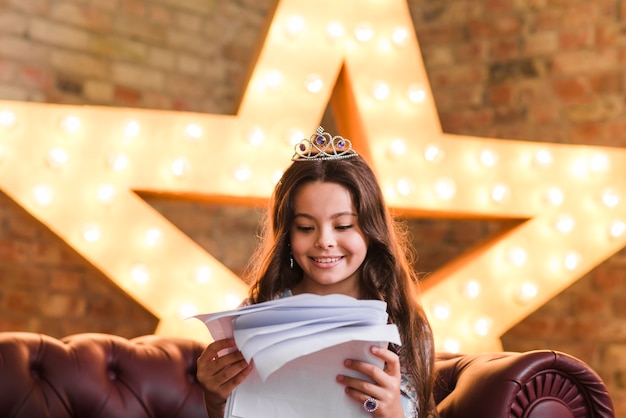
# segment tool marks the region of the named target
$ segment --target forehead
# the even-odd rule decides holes
[[[338,210],[354,212],[354,207],[350,191],[345,187],[337,183],[327,182],[312,182],[304,185],[299,188],[295,195],[294,202],[296,213],[303,212],[314,209],[320,210],[324,208],[340,211]]]

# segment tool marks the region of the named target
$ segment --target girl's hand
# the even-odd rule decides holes
[[[346,368],[359,372],[371,379],[375,383],[344,375],[337,375],[337,381],[345,386],[346,394],[362,405],[370,398],[374,398],[378,404],[377,409],[372,412],[372,416],[378,418],[405,418],[400,399],[400,383],[401,377],[399,356],[393,352],[385,348],[373,346],[370,351],[385,362],[384,370],[370,363],[351,359],[346,360],[344,364]]]
[[[241,352],[237,350],[233,339],[223,339],[211,343],[203,352],[197,360],[197,378],[203,388],[206,408],[210,417],[223,417],[225,402],[235,388],[248,376],[252,369],[252,364],[247,364]],[[228,354],[217,356],[223,350],[228,351]]]

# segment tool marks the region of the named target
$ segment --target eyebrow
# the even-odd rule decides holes
[[[347,212],[340,212],[332,215],[330,219],[335,219],[344,216],[350,216],[355,217],[358,215],[356,214],[357,213],[345,211]],[[294,218],[302,217],[310,219],[314,219],[315,218],[311,215],[304,213],[294,213]]]

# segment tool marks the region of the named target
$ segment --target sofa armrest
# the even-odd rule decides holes
[[[521,353],[504,352],[469,355],[450,354],[444,353],[438,354],[436,363],[437,379],[435,393],[435,399],[442,418],[542,418],[546,417],[555,418],[614,418],[613,406],[606,387],[600,378],[591,368],[581,361],[571,356],[560,352],[545,350],[538,350]]]

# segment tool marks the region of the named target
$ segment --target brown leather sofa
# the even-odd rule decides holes
[[[205,418],[201,391],[195,376],[197,358],[204,347],[195,341],[157,336],[146,336],[128,340],[117,336],[102,334],[77,334],[60,340],[41,334],[13,332],[0,333],[0,416],[7,418],[62,418],[66,417],[87,418]],[[442,418],[551,418],[614,417],[612,403],[604,383],[585,363],[565,354],[546,350],[523,353],[486,353],[475,355],[440,354],[437,362],[438,380],[435,396]]]

